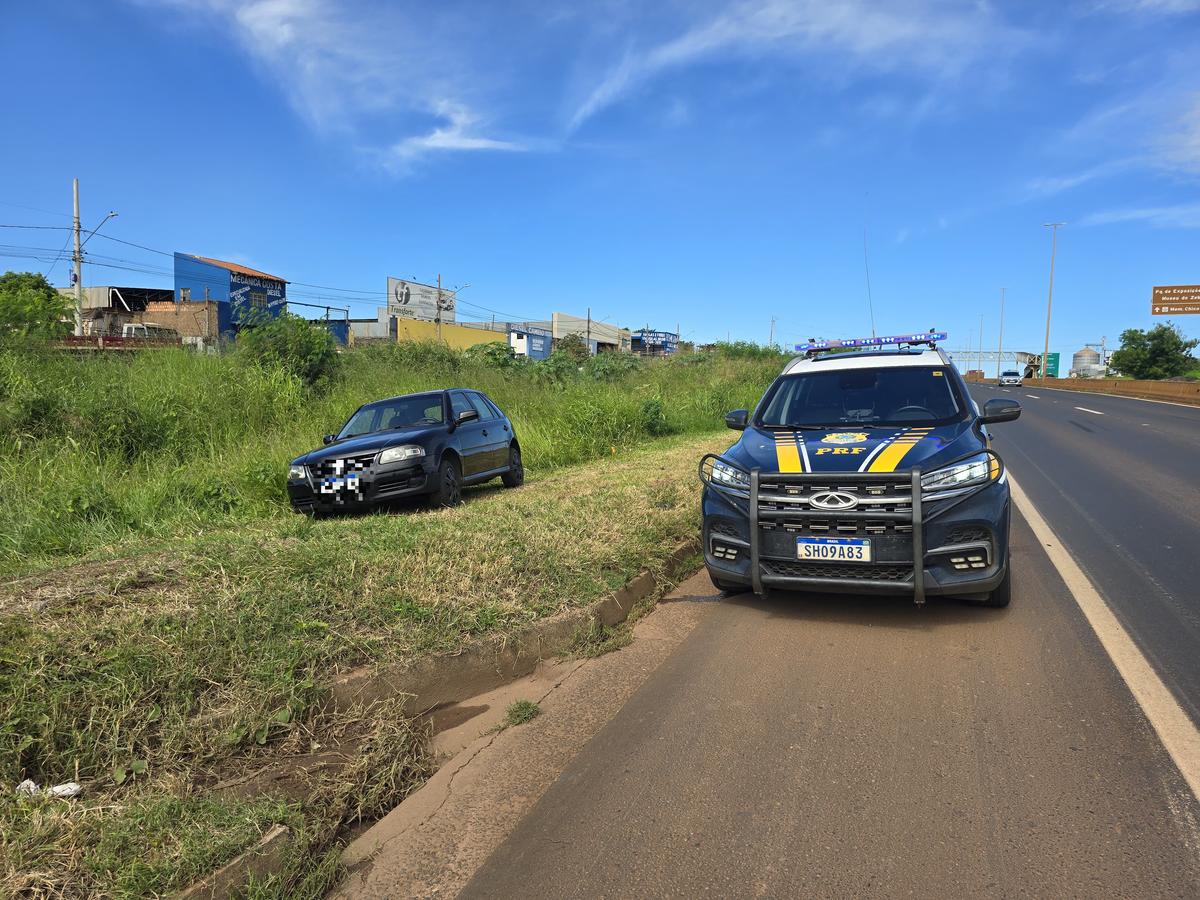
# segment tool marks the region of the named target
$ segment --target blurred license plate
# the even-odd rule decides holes
[[[833,538],[815,538],[797,537],[797,559],[804,560],[838,562],[870,563],[872,559],[871,550],[871,541],[867,539]]]
[[[360,492],[361,488],[361,481],[358,473],[351,473],[345,476],[327,476],[321,481],[320,488],[321,493]]]

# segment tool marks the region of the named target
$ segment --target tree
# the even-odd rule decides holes
[[[587,343],[580,334],[571,333],[557,340],[555,350],[560,351],[568,356],[578,365],[582,365],[590,359],[591,353]]]
[[[1199,366],[1200,362],[1192,356],[1190,351],[1200,344],[1200,339],[1187,340],[1176,324],[1169,323],[1156,325],[1152,330],[1128,329],[1121,334],[1121,348],[1113,353],[1111,359],[1111,365],[1123,374],[1136,379],[1161,379],[1179,376]]]
[[[63,296],[39,273],[9,271],[0,277],[0,334],[14,334],[26,337],[31,336],[60,337],[69,333],[74,326],[68,320],[72,312],[72,305],[69,298]]]

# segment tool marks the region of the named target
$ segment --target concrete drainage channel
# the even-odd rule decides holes
[[[598,623],[607,628],[623,623],[637,604],[658,595],[667,584],[691,573],[683,571],[686,561],[698,551],[696,540],[679,544],[665,562],[664,581],[645,570],[615,593],[578,610],[571,610],[533,624],[515,637],[483,639],[454,654],[428,657],[390,666],[362,668],[343,675],[330,686],[330,704],[334,712],[403,695],[411,697],[407,705],[418,716],[430,716],[435,735],[461,725],[463,719],[437,713],[533,674],[540,662],[567,652],[579,632]],[[275,826],[250,848],[219,869],[177,895],[182,900],[221,900],[237,896],[251,879],[262,880],[282,869],[292,835],[286,826]],[[235,781],[216,785],[214,791],[300,798],[304,787],[280,774],[295,768],[295,759],[277,761]],[[351,759],[343,753],[315,754],[306,769],[313,773],[347,765]]]

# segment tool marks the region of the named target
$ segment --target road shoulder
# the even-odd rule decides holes
[[[526,681],[527,699],[537,701],[544,713],[528,723],[499,732],[489,731],[486,716],[475,720],[481,733],[446,762],[426,785],[349,845],[342,858],[350,873],[331,896],[341,898],[452,896],[461,890],[590,739],[621,710],[627,700],[691,632],[694,626],[715,607],[717,595],[703,572],[687,580],[636,625],[632,645],[578,665],[557,666]],[[470,721],[458,730],[473,728]]]

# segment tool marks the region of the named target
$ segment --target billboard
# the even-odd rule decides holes
[[[1151,315],[1200,314],[1200,285],[1177,285],[1175,286],[1156,286],[1152,287],[1151,310]]]
[[[395,317],[433,321],[438,319],[440,306],[440,321],[447,323],[455,323],[455,292],[444,288],[439,291],[437,287],[390,277],[387,280],[388,314]]]

